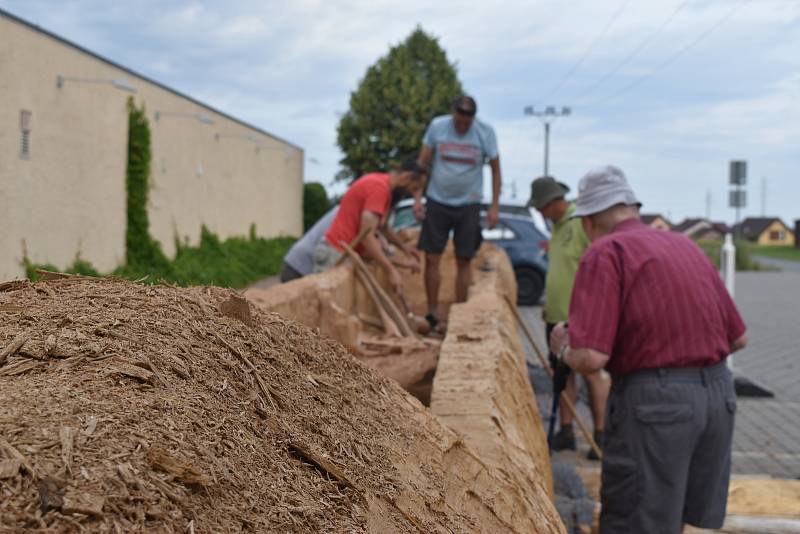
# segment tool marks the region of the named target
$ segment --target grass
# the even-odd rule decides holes
[[[776,246],[754,245],[750,245],[751,254],[759,256],[791,261],[800,261],[800,249],[793,246]]]
[[[268,239],[257,237],[253,230],[248,237],[232,237],[223,241],[203,227],[199,246],[179,245],[175,258],[155,265],[123,265],[108,274],[152,284],[166,282],[182,286],[201,285],[214,285],[224,287],[241,288],[266,277],[277,274],[280,269],[283,257],[294,242],[295,238],[283,237]],[[36,269],[40,269],[92,276],[102,276],[89,262],[77,257],[74,263],[63,270],[49,264],[34,264],[24,259],[27,276],[32,280],[37,280]]]
[[[753,271],[766,270],[762,264],[753,259],[751,251],[752,247],[748,242],[735,242],[736,250],[736,271]],[[715,266],[719,269],[722,241],[704,241],[702,240],[697,242],[698,246],[703,250]]]

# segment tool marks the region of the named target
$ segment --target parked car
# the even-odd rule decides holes
[[[498,224],[494,229],[482,228],[482,238],[505,250],[510,260],[515,273],[518,286],[518,305],[534,305],[540,302],[544,289],[544,283],[547,270],[547,253],[548,235],[537,226],[527,207],[510,204],[501,204]],[[398,203],[393,212],[391,224],[395,230],[420,227],[412,212],[413,199],[407,199]],[[481,224],[485,224],[485,217],[488,205],[482,205]]]

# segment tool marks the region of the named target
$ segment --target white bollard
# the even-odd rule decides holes
[[[734,298],[735,292],[735,278],[736,256],[736,249],[732,237],[732,233],[725,234],[724,242],[721,249],[720,268],[720,274],[731,297]],[[728,367],[733,373],[733,355],[729,355],[727,362]]]

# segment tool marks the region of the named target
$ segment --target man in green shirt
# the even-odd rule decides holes
[[[532,184],[529,205],[535,208],[553,224],[548,253],[548,270],[545,287],[545,304],[543,312],[549,346],[550,333],[557,323],[567,321],[569,316],[569,306],[575,277],[581,257],[590,244],[578,218],[570,218],[576,206],[564,199],[570,188],[550,176],[536,178]],[[589,394],[596,442],[602,447],[605,404],[609,393],[610,381],[603,371],[583,375]],[[575,437],[572,425],[572,414],[567,411],[561,403],[560,408],[560,430],[553,439],[552,445],[554,450],[575,449]],[[572,372],[567,378],[565,391],[574,404],[577,396],[577,386],[575,376]],[[550,352],[551,364],[555,370],[556,357]],[[590,448],[589,459],[598,459]]]

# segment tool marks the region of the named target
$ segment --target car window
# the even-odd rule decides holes
[[[412,227],[418,224],[413,214],[413,210],[409,207],[402,207],[404,208],[397,209],[394,214],[394,218],[391,224],[392,228],[397,230]]]

